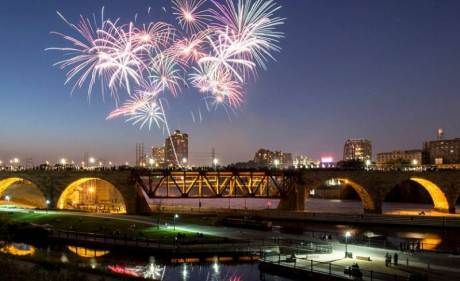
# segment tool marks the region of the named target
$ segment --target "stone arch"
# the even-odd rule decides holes
[[[113,184],[107,180],[101,178],[91,177],[85,177],[74,181],[67,185],[59,197],[56,207],[60,209],[80,210],[92,212],[117,213],[127,213],[127,206],[126,201],[119,189]]]
[[[455,212],[455,207],[450,204],[446,194],[438,185],[431,181],[423,178],[415,177],[411,177],[409,180],[417,183],[425,189],[430,195],[434,205],[435,210],[437,210],[443,212]]]
[[[372,197],[370,192],[364,186],[353,180],[347,177],[336,177],[332,178],[328,178],[323,181],[324,182],[333,179],[340,181],[349,186],[357,193],[359,197],[363,207],[364,213],[381,213],[381,206],[380,202],[376,200]]]
[[[13,203],[19,204],[23,206],[39,208],[47,208],[47,200],[44,194],[37,185],[33,182],[27,179],[20,177],[8,177],[0,180],[0,198],[9,197]],[[14,184],[21,184],[26,185],[16,189]],[[11,194],[6,194],[8,190]]]

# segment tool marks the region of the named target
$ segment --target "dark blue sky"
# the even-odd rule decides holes
[[[206,153],[214,146],[223,162],[251,159],[256,148],[265,147],[310,155],[316,157],[330,154],[337,158],[341,158],[343,143],[347,138],[364,137],[372,140],[375,152],[397,149],[420,148],[424,140],[434,138],[437,127],[444,128],[448,137],[460,137],[460,1],[406,0],[357,1],[329,0],[286,0],[278,2],[284,6],[280,14],[288,19],[283,29],[287,37],[282,43],[283,50],[255,82],[248,84],[246,103],[230,120],[223,111],[204,113],[204,120],[196,124],[191,119],[191,110],[196,110],[201,102],[195,92],[185,91],[179,98],[171,99],[168,111],[171,128],[181,128],[190,133],[191,160],[196,162],[205,161]],[[61,57],[59,53],[45,52],[45,48],[57,45],[60,41],[50,35],[50,31],[70,31],[55,14],[57,9],[74,22],[80,14],[88,16],[105,6],[107,17],[119,17],[125,22],[132,20],[135,13],[145,13],[148,6],[152,6],[154,19],[165,19],[160,7],[170,7],[169,0],[131,1],[84,1],[6,0],[0,6],[0,63],[0,159],[4,160],[17,155],[22,158],[31,157],[37,162],[46,159],[53,161],[62,156],[80,161],[85,151],[100,158],[115,161],[134,160],[135,142],[144,142],[146,147],[163,142],[164,136],[160,130],[141,131],[121,120],[106,122],[105,117],[113,106],[112,100],[102,101],[97,91],[89,104],[85,90],[78,91],[71,97],[69,87],[64,85],[64,73],[51,65]]]

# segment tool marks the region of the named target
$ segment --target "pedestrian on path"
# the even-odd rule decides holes
[[[391,255],[387,252],[385,256],[385,266],[388,267],[391,265]]]
[[[398,265],[398,258],[399,258],[397,253],[394,253],[393,257],[394,265]]]

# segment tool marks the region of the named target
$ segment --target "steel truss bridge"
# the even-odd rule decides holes
[[[295,185],[294,177],[288,173],[284,172],[246,171],[149,171],[141,173],[135,176],[136,182],[147,194],[151,198],[281,198],[285,197],[291,192]]]

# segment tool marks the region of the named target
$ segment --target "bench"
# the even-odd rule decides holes
[[[371,261],[371,257],[369,256],[356,256],[357,261],[358,260],[367,261]]]

